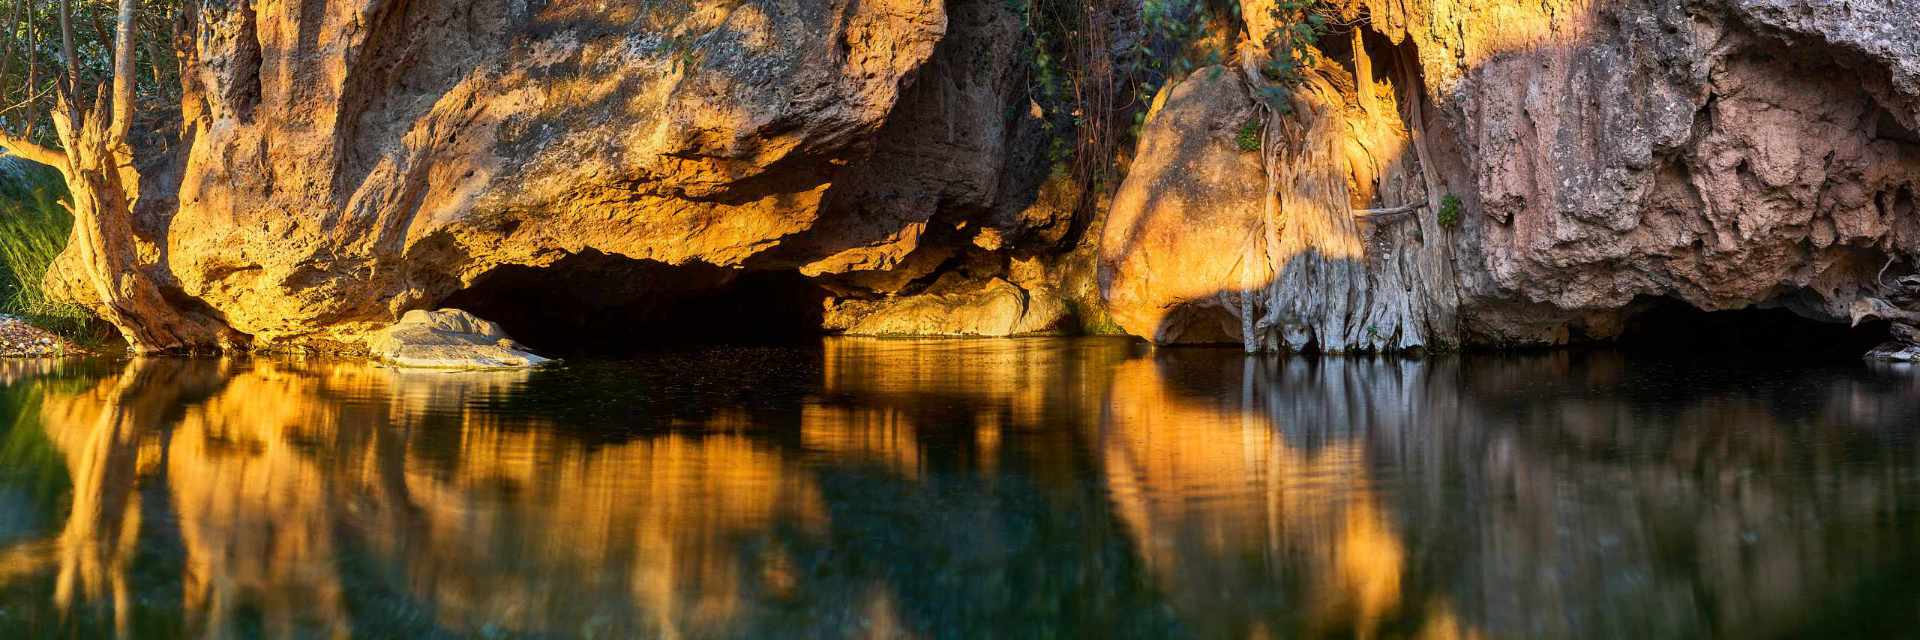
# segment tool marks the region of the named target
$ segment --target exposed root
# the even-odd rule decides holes
[[[1920,361],[1920,275],[1907,275],[1888,284],[1884,275],[1896,260],[1891,257],[1877,274],[1875,279],[1880,288],[1880,297],[1864,297],[1854,302],[1850,316],[1855,326],[1868,319],[1888,320],[1891,339],[1867,353],[1869,359],[1891,360],[1905,362]]]

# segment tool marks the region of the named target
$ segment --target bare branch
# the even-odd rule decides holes
[[[13,104],[0,109],[0,116],[27,107],[52,92],[52,88],[48,87],[37,92],[30,94],[23,99]]]
[[[38,85],[39,71],[39,40],[40,32],[36,30],[33,18],[37,8],[37,0],[25,0],[27,19],[24,25],[26,31],[25,36],[28,51],[26,63],[26,81],[24,86],[30,88]],[[22,129],[21,137],[30,139],[38,119],[39,114],[35,113],[28,116]]]
[[[1370,209],[1357,209],[1351,211],[1352,215],[1359,218],[1382,218],[1408,214],[1428,206],[1424,201],[1397,207]]]
[[[59,169],[63,174],[67,171],[66,162],[66,156],[62,151],[42,146],[22,138],[16,137],[9,134],[0,133],[0,146],[6,149],[10,154],[20,158]]]
[[[78,111],[76,93],[79,88],[79,65],[73,37],[70,0],[59,0],[58,21],[61,33],[61,44],[63,60],[66,72],[62,81],[64,87],[59,93],[59,101],[65,105],[69,121],[75,126],[79,126],[81,122]]]
[[[138,0],[120,0],[116,24],[113,62],[111,139],[125,141],[130,131],[133,118],[135,85],[137,81],[135,66],[134,24]]]

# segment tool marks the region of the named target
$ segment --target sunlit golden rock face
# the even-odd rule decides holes
[[[179,163],[142,202],[162,272],[260,347],[308,346],[327,351],[363,351],[368,333],[514,268],[563,268],[569,256],[613,256],[638,269],[703,269],[728,277],[601,287],[592,302],[613,304],[719,289],[742,268],[804,275],[854,298],[881,297],[939,266],[957,250],[981,247],[974,237],[1061,239],[1066,222],[1021,215],[1040,176],[1010,175],[1008,166],[1040,145],[1040,114],[1026,115],[1027,52],[1018,11],[1001,1],[677,0],[641,4],[584,0],[517,2],[327,0],[293,5],[195,7],[188,45],[182,146],[152,164]],[[1033,317],[1018,333],[1050,328],[1064,313],[1055,295],[1002,279]],[[967,325],[924,324],[925,317],[872,332],[926,334],[1007,333],[988,318]],[[90,305],[77,254],[69,253],[51,282]]]
[[[502,2],[329,0],[319,3],[198,7],[186,73],[192,94],[185,127],[193,134],[167,237],[158,238],[183,289],[216,307],[232,326],[269,343],[326,331],[350,337],[435,301],[498,264],[547,264],[587,248],[658,262],[736,265],[821,222],[821,205],[844,166],[861,160],[948,28],[945,5],[924,0],[607,3],[590,1]],[[991,197],[999,153],[958,153],[984,163],[979,182]],[[987,91],[982,108],[998,120],[1003,96]],[[887,175],[911,174],[897,165],[883,168]]]
[[[1920,86],[1911,3],[1867,2],[1839,11],[1822,2],[1715,2],[1442,0],[1411,2],[1352,0],[1328,8],[1355,28],[1336,30],[1318,43],[1322,63],[1291,95],[1298,138],[1265,165],[1236,146],[1239,122],[1254,105],[1230,69],[1206,69],[1175,86],[1141,136],[1138,157],[1114,201],[1102,245],[1102,285],[1115,317],[1129,333],[1165,343],[1222,342],[1342,351],[1466,343],[1556,343],[1617,334],[1623,312],[1637,296],[1668,296],[1711,311],[1789,300],[1801,314],[1844,322],[1851,302],[1874,292],[1873,272],[1892,259],[1920,253],[1909,224],[1920,187]],[[1273,2],[1241,5],[1253,37],[1274,29]],[[1409,216],[1357,222],[1337,196],[1355,210],[1423,205]],[[1327,173],[1346,176],[1346,189],[1328,189]]]
[[[1335,17],[1308,80],[1291,93],[1289,149],[1271,160],[1237,150],[1237,135],[1253,114],[1244,72],[1276,25],[1271,0],[1239,2],[1239,17],[1213,16],[1196,40],[1221,45],[1230,65],[1170,79],[1167,105],[1116,160],[1128,173],[1116,193],[1053,178],[1061,127],[1086,115],[1038,104],[1034,35],[1018,7],[995,0],[710,0],[521,2],[317,0],[261,6],[218,2],[196,7],[186,45],[181,125],[154,138],[187,141],[153,157],[140,199],[138,251],[163,290],[199,300],[258,346],[364,352],[368,332],[465,294],[550,324],[624,304],[650,308],[726,291],[749,273],[787,279],[755,300],[807,297],[802,328],[893,335],[1012,335],[1058,329],[1112,311],[1123,331],[1162,342],[1224,342],[1336,352],[1611,337],[1636,297],[1671,297],[1708,310],[1781,303],[1823,320],[1840,321],[1882,264],[1920,254],[1914,219],[1920,179],[1920,9],[1905,0],[1701,0],[1345,0],[1315,4]],[[489,287],[526,273],[601,281],[573,308],[554,310]],[[77,249],[61,259],[52,283],[93,306]],[[1157,47],[1138,14],[1115,19],[1117,42]],[[618,279],[577,269],[584,256],[620,264]],[[1124,54],[1121,67],[1179,66]],[[1356,220],[1355,209],[1399,213]]]
[[[1203,68],[1162,95],[1143,132],[1139,155],[1114,200],[1101,243],[1100,281],[1114,319],[1130,333],[1162,343],[1234,343],[1253,349],[1319,350],[1329,352],[1399,350],[1456,344],[1454,277],[1448,246],[1435,240],[1445,232],[1435,217],[1444,187],[1426,145],[1428,100],[1409,50],[1356,29],[1332,52],[1278,103],[1263,104],[1262,89],[1245,80],[1258,63]],[[1370,219],[1354,212],[1373,209],[1395,211]],[[1253,2],[1248,13],[1272,10]]]

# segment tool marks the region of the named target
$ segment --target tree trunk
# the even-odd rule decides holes
[[[70,242],[48,277],[51,288],[82,299],[89,291],[95,299],[84,301],[121,332],[133,350],[146,353],[240,347],[245,336],[233,331],[214,312],[183,293],[163,288],[169,279],[161,248],[135,235],[135,213],[140,200],[141,175],[135,164],[130,138],[134,116],[136,0],[117,0],[112,86],[96,91],[91,109],[80,104],[69,0],[59,1],[62,53],[66,66],[51,116],[64,151],[34,145],[27,137],[0,133],[0,145],[16,156],[60,169],[69,190],[74,221]],[[73,291],[63,273],[85,281],[85,291]]]
[[[191,302],[180,295],[171,300],[156,282],[153,270],[162,266],[145,264],[141,256],[158,254],[157,250],[142,251],[134,230],[134,210],[138,200],[140,176],[134,165],[131,148],[125,137],[126,128],[109,122],[104,109],[97,107],[82,114],[83,123],[73,123],[56,109],[55,124],[66,147],[64,172],[70,193],[74,224],[68,250],[98,297],[97,312],[120,331],[133,350],[143,353],[190,351],[241,346],[242,337],[208,312],[184,308]]]

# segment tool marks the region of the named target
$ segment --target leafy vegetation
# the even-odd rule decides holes
[[[1242,45],[1246,29],[1238,0],[1089,0],[1007,0],[1023,21],[1029,47],[1028,92],[1046,115],[1046,128],[1056,140],[1070,143],[1049,145],[1051,164],[1088,188],[1084,207],[1117,177],[1119,152],[1136,138],[1155,94],[1164,87],[1207,65],[1233,64],[1235,48]],[[1259,35],[1259,48],[1267,52],[1259,71],[1268,84],[1257,89],[1267,107],[1280,116],[1290,112],[1289,97],[1317,61],[1315,45],[1335,22],[1329,7],[1316,0],[1277,0],[1272,13],[1274,30]],[[1259,149],[1259,123],[1249,123],[1236,138],[1237,146],[1250,152]]]
[[[1459,225],[1462,202],[1456,195],[1450,193],[1442,197],[1441,207],[1437,215],[1437,221],[1441,226],[1450,228]]]
[[[1260,100],[1277,115],[1288,115],[1291,111],[1291,92],[1307,80],[1307,72],[1319,62],[1317,44],[1334,22],[1327,6],[1316,0],[1276,0],[1271,16],[1275,27],[1262,37],[1262,43],[1268,54],[1260,67],[1260,73],[1269,84],[1258,88]]]
[[[1056,143],[1048,146],[1050,163],[1084,189],[1076,211],[1076,227],[1084,224],[1098,195],[1116,185],[1121,153],[1137,135],[1154,94],[1169,81],[1182,77],[1200,65],[1222,63],[1234,34],[1222,34],[1215,24],[1237,25],[1238,5],[1231,0],[1009,0],[1009,4],[1022,18],[1028,48],[1028,92],[1045,116],[1045,128]]]
[[[0,4],[0,58],[0,129],[18,138],[45,145],[56,143],[50,117],[61,82],[71,82],[78,105],[92,104],[92,92],[110,85],[114,69],[114,31],[116,27],[116,0],[14,0]],[[143,0],[137,3],[131,26],[135,32],[151,36],[134,38],[133,63],[134,97],[139,111],[177,109],[180,90],[180,65],[169,43],[182,11],[182,0]],[[66,46],[71,40],[72,62],[67,64]],[[61,29],[63,6],[67,13],[67,29]]]
[[[43,279],[54,259],[66,244],[73,220],[62,202],[65,195],[64,184],[52,169],[10,159],[3,168],[7,175],[0,175],[0,312],[22,317],[31,323],[73,340],[92,342],[106,337],[106,332],[94,316],[83,307],[51,300],[44,287]]]
[[[1245,121],[1238,130],[1235,137],[1236,145],[1241,151],[1250,152],[1259,151],[1262,147],[1262,121],[1256,117]]]

